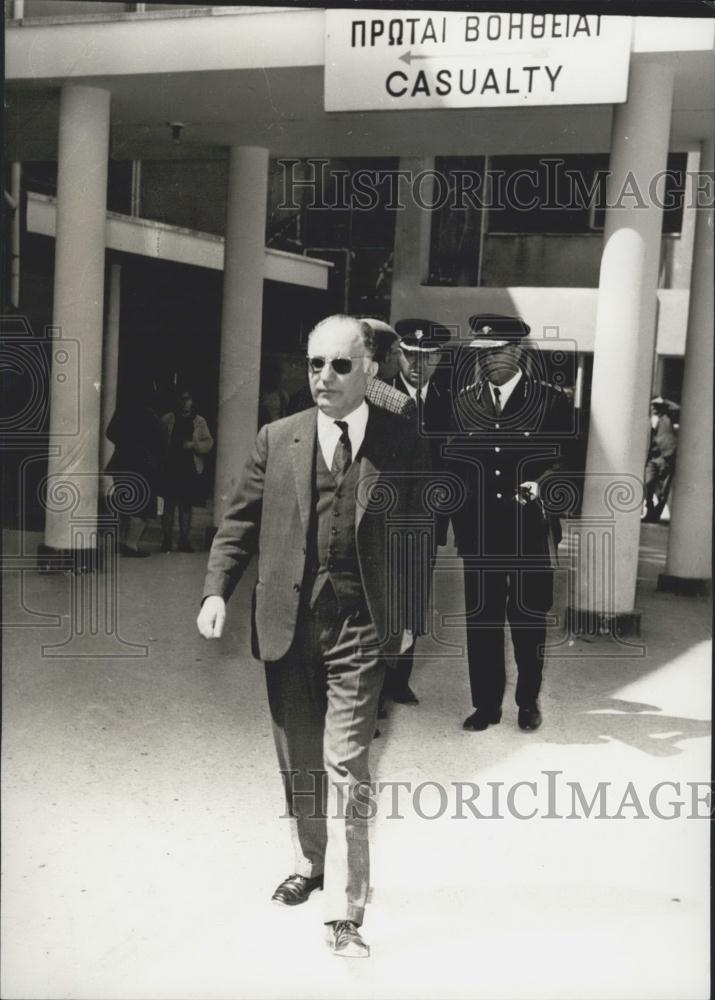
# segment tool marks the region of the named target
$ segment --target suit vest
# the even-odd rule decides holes
[[[308,538],[307,564],[309,574],[314,577],[309,605],[314,605],[325,584],[329,579],[342,610],[359,606],[365,601],[355,541],[356,509],[356,492],[359,480],[359,461],[352,461],[339,487],[325,462],[319,442],[317,441],[314,477],[313,508]]]

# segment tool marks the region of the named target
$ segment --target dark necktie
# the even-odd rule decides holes
[[[345,474],[352,460],[352,453],[351,444],[348,432],[348,426],[347,422],[337,420],[333,422],[342,431],[334,452],[331,468],[331,472],[334,478],[339,482]]]
[[[502,413],[501,400],[501,390],[497,387],[493,387],[494,399],[494,406],[496,415],[498,416]]]

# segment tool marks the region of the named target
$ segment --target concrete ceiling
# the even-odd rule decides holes
[[[258,69],[82,78],[76,82],[106,88],[112,92],[112,157],[117,159],[148,158],[199,158],[225,155],[225,148],[236,143],[267,146],[273,154],[295,156],[394,156],[535,153],[605,152],[610,146],[611,106],[599,105],[525,109],[452,109],[408,112],[326,113],[323,109],[323,66]],[[43,80],[35,84],[9,83],[6,88],[6,157],[23,160],[52,160],[56,158],[60,80]],[[715,59],[712,52],[675,53],[676,78],[670,148],[685,149],[712,133],[715,114]],[[180,144],[171,141],[169,121],[186,123]]]

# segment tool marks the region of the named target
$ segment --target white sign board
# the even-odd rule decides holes
[[[326,10],[325,79],[325,111],[392,110],[617,103],[626,101],[632,25],[629,17],[571,13],[478,13],[433,11],[343,10]]]

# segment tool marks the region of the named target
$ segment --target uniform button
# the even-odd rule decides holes
[[[496,429],[498,429],[500,428],[500,424],[498,423],[497,423],[494,425]]]
[[[496,469],[494,474],[497,476],[500,476],[501,474],[501,470],[497,469]]]
[[[530,436],[530,432],[526,431],[524,433],[525,438],[526,437]]]
[[[499,446],[495,446],[494,451],[497,453],[499,453],[501,449],[500,448]]]
[[[336,535],[337,535],[338,531],[337,527],[332,527],[331,530],[331,534]]]
[[[497,499],[501,499],[502,497],[502,493],[496,493],[496,497]]]
[[[333,516],[335,517],[339,517],[340,515],[340,513],[339,509],[335,508],[334,508],[333,512]]]

